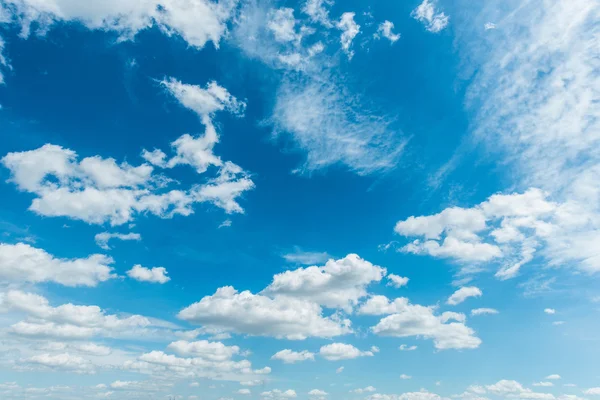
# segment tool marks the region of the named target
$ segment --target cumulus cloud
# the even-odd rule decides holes
[[[401,394],[378,394],[380,393],[373,394],[367,397],[367,400],[439,400],[443,399],[438,395],[424,390],[417,392],[409,392]]]
[[[471,286],[472,287],[461,287],[450,296],[447,301],[447,304],[452,305],[457,305],[463,302],[467,299],[471,297],[481,297],[483,293],[479,288]]]
[[[392,286],[396,288],[399,288],[407,285],[410,279],[406,277],[402,277],[398,275],[393,274],[389,274],[387,277],[388,281],[387,286]]]
[[[108,314],[98,306],[75,305],[70,303],[53,307],[45,297],[36,294],[13,290],[0,294],[0,310],[12,311],[26,314],[29,320],[19,322],[10,326],[10,332],[20,336],[39,338],[80,339],[96,336],[113,337],[139,337],[157,334],[162,330],[172,328],[171,324],[139,315],[132,315],[125,317]]]
[[[449,17],[442,12],[439,12],[436,8],[436,4],[435,0],[424,0],[417,8],[412,11],[411,16],[417,20],[423,23],[428,31],[436,34],[446,28],[449,22]]]
[[[112,239],[116,239],[126,241],[141,241],[141,235],[137,233],[132,232],[127,234],[116,233],[104,232],[96,234],[94,238],[97,245],[105,250],[110,250],[109,241]]]
[[[133,268],[127,271],[127,275],[131,278],[142,282],[146,282],[163,284],[168,282],[171,278],[167,276],[166,268],[162,267],[158,267],[148,268],[142,266],[138,264],[138,265],[133,266]]]
[[[368,386],[364,388],[358,388],[350,391],[351,393],[355,393],[360,394],[374,392],[376,391],[376,388],[372,386]]]
[[[297,396],[296,392],[294,390],[290,389],[283,391],[282,391],[278,389],[272,389],[274,390],[262,392],[260,395],[262,397],[268,399],[280,400],[285,399],[296,398]]]
[[[334,1],[328,0],[307,0],[302,8],[302,12],[308,15],[313,22],[319,23],[328,28],[334,27],[329,18],[329,10],[325,7],[332,5]]]
[[[113,262],[112,258],[103,255],[95,254],[86,258],[72,259],[65,259],[57,258],[43,250],[24,243],[19,243],[15,245],[0,243],[0,277],[3,281],[21,283],[28,282],[33,283],[52,282],[68,286],[95,286],[99,283],[116,277],[111,266]]]
[[[183,0],[152,0],[141,2],[134,0],[110,0],[94,6],[75,3],[68,0],[40,1],[26,0],[7,0],[8,9],[12,12],[12,18],[21,25],[21,36],[27,37],[33,25],[38,34],[43,33],[59,22],[77,22],[90,29],[116,32],[123,39],[133,38],[138,32],[154,26],[160,27],[166,35],[178,35],[191,46],[202,48],[209,40],[218,48],[220,39],[226,31],[226,25],[236,5],[235,1],[214,2],[207,0],[191,2]]]
[[[589,395],[600,395],[600,387],[593,387],[595,388],[591,388],[584,390],[584,394]]]
[[[545,310],[544,308],[544,313],[551,315],[554,315],[556,312],[556,310],[551,308],[546,308]]]
[[[401,35],[393,33],[394,25],[391,21],[387,20],[379,24],[377,31],[373,36],[378,39],[381,37],[388,39],[393,45],[396,41],[400,39]]]
[[[554,395],[547,393],[543,393],[533,392],[531,389],[523,387],[519,382],[512,380],[501,380],[494,384],[485,386],[485,389],[489,392],[493,394],[510,398],[545,400],[554,400]]]
[[[318,304],[285,296],[280,296],[273,298],[247,291],[239,292],[232,287],[222,287],[217,290],[214,295],[206,296],[199,301],[180,311],[178,317],[189,322],[217,328],[236,333],[300,340],[313,336],[320,337],[333,337],[351,332],[349,320],[341,319],[334,315],[327,317],[323,315],[322,309]]]
[[[373,333],[383,336],[408,337],[414,336],[433,340],[435,347],[440,350],[451,349],[469,349],[476,348],[481,344],[481,340],[475,334],[474,330],[464,324],[465,318],[464,314],[456,313],[444,313],[438,316],[434,312],[436,308],[410,304],[407,298],[398,298],[391,302],[384,296],[372,296],[358,308],[358,314],[369,315],[387,315],[374,326],[370,328]]]
[[[331,259],[322,267],[314,266],[287,271],[273,276],[273,282],[264,290],[264,294],[279,296],[289,296],[301,299],[305,299],[330,308],[339,308],[350,310],[359,300],[367,295],[366,287],[371,283],[378,282],[387,274],[386,269],[372,264],[355,254],[349,254],[345,258],[336,260]]]
[[[372,356],[374,355],[372,351],[362,351],[352,345],[343,343],[334,343],[320,347],[319,355],[329,361],[336,361],[343,360],[352,359],[365,356]]]
[[[280,360],[287,364],[291,364],[303,361],[310,360],[314,360],[314,354],[306,350],[298,352],[293,351],[289,349],[285,349],[278,352],[271,357],[271,359]]]
[[[401,344],[398,349],[401,351],[413,351],[417,349],[417,346],[415,345],[409,346],[405,344]]]

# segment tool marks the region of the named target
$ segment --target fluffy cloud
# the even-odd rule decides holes
[[[67,353],[61,354],[41,354],[33,356],[25,361],[27,363],[50,369],[80,373],[92,373],[94,369],[92,364],[82,357],[71,355]]]
[[[373,36],[378,39],[381,37],[388,39],[392,43],[393,43],[400,39],[401,35],[393,33],[394,26],[395,25],[391,22],[387,20],[379,24],[376,34]]]
[[[298,352],[295,352],[289,349],[285,349],[278,352],[271,357],[271,359],[276,360],[280,360],[287,364],[292,364],[298,362],[309,360],[314,360],[314,354],[306,350]]]
[[[533,386],[540,387],[552,387],[555,385],[552,382],[544,381],[540,382],[533,383]]]
[[[362,298],[367,295],[366,288],[369,284],[380,281],[387,273],[386,269],[372,264],[355,254],[349,254],[345,258],[336,260],[331,259],[322,267],[313,266],[305,268],[300,268],[275,275],[272,282],[263,292],[268,295],[285,296],[308,300],[330,308],[341,308],[349,310]]]
[[[463,302],[467,299],[471,297],[482,297],[482,292],[479,288],[475,287],[461,287],[450,296],[447,301],[447,304],[452,305],[457,305]]]
[[[307,395],[314,397],[320,397],[327,396],[328,394],[328,393],[322,390],[317,389],[313,389],[307,393],[309,394]]]
[[[353,40],[360,31],[360,26],[354,20],[355,12],[346,12],[341,15],[339,22],[336,25],[342,32],[340,40],[342,48],[347,55],[350,60],[353,57],[354,53],[350,48]]]
[[[415,345],[409,346],[405,344],[401,344],[398,349],[401,351],[413,351],[417,349],[417,346]]]
[[[220,40],[226,30],[226,23],[230,18],[236,2],[223,1],[219,3],[205,0],[191,2],[183,0],[152,0],[141,2],[133,0],[109,0],[95,6],[85,6],[66,0],[45,0],[41,1],[25,0],[6,0],[16,22],[21,24],[21,36],[28,36],[32,25],[36,27],[38,33],[43,33],[58,22],[78,22],[90,29],[116,32],[122,38],[131,38],[141,31],[154,26],[160,27],[165,34],[181,36],[190,46],[201,48],[210,40],[217,48]]]
[[[9,327],[12,333],[22,336],[45,338],[74,339],[88,338],[94,336],[119,337],[137,337],[157,334],[163,329],[172,327],[166,322],[151,319],[140,315],[133,315],[126,317],[107,314],[99,306],[91,306],[75,305],[69,303],[53,308],[45,297],[35,294],[15,290],[11,290],[0,295],[0,310],[20,312],[25,314],[32,320],[19,322]]]
[[[490,315],[494,314],[498,314],[499,312],[498,310],[491,308],[479,308],[471,310],[471,316]]]
[[[501,380],[494,384],[485,386],[485,389],[491,393],[497,395],[512,398],[525,399],[546,400],[550,400],[554,399],[553,394],[533,392],[531,389],[525,388],[518,382],[513,380]]]
[[[368,315],[388,315],[380,320],[370,331],[382,336],[408,337],[413,336],[432,339],[436,348],[441,350],[448,349],[467,349],[476,348],[481,344],[481,340],[475,336],[475,332],[464,324],[465,315],[457,313],[444,313],[440,315],[435,315],[434,308],[410,304],[407,298],[398,298],[391,302],[384,296],[372,296],[359,308],[358,313]]]
[[[387,285],[388,286],[392,286],[396,288],[399,288],[408,284],[409,280],[410,279],[406,277],[402,277],[398,275],[392,274],[390,274],[386,277],[389,281]]]
[[[97,254],[81,259],[59,259],[41,249],[36,248],[24,243],[19,243],[15,245],[0,243],[0,277],[6,282],[29,282],[33,283],[48,282],[53,282],[68,286],[95,286],[99,283],[117,277],[113,273],[113,268],[109,265],[113,263],[112,258]]]
[[[183,340],[170,343],[167,348],[176,353],[183,356],[191,356],[213,361],[223,361],[231,359],[235,355],[239,354],[240,350],[238,346],[228,346],[220,342],[211,342],[204,340],[192,342],[184,341]]]
[[[561,378],[561,376],[557,374],[552,374],[548,376],[544,379],[553,380],[560,380]]]
[[[333,1],[329,0],[307,0],[302,9],[303,12],[309,16],[312,21],[322,24],[326,27],[331,28],[333,25],[329,19],[329,12],[325,6],[333,4]]]
[[[111,249],[108,243],[112,239],[116,239],[126,241],[141,241],[141,235],[137,233],[131,233],[125,234],[105,232],[97,233],[94,238],[97,245],[106,251]]]
[[[554,315],[556,312],[556,310],[551,308],[546,308],[545,310],[544,308],[544,313],[551,315]]]
[[[449,17],[444,14],[444,12],[440,12],[436,10],[435,0],[424,0],[411,14],[412,17],[423,23],[428,31],[435,33],[439,32],[446,28],[449,22]]]
[[[467,273],[479,270],[477,264],[492,261],[500,266],[495,275],[500,279],[508,279],[517,275],[521,267],[532,260],[540,247],[544,256],[554,265],[559,261],[556,257],[556,238],[564,236],[565,217],[574,222],[576,216],[568,204],[562,204],[549,201],[546,193],[538,189],[530,189],[523,193],[491,195],[487,200],[472,208],[467,209],[456,207],[448,208],[437,214],[427,216],[411,217],[396,224],[395,231],[402,236],[420,236],[424,237],[401,247],[400,251],[453,259],[468,266],[463,268],[463,272]],[[593,272],[589,262],[585,261],[577,266],[584,271]],[[572,254],[571,261],[582,260],[577,255]]]
[[[167,275],[167,270],[163,267],[154,267],[150,269],[139,265],[135,265],[132,269],[127,271],[127,274],[129,277],[138,281],[145,282],[158,283],[163,284],[171,280]]]
[[[239,292],[232,287],[223,287],[218,289],[214,295],[206,296],[199,301],[180,311],[178,317],[184,320],[237,333],[267,336],[283,337],[294,340],[300,340],[310,336],[323,337],[333,337],[351,332],[350,321],[340,319],[335,316],[327,317],[323,316],[321,307],[315,303],[283,296],[273,298],[258,294],[253,294],[249,291]]]
[[[595,388],[591,388],[584,390],[584,394],[589,395],[600,395],[600,387],[593,387]]]
[[[376,390],[376,388],[372,386],[368,386],[368,387],[351,390],[351,393],[363,394],[364,393],[375,392]]]
[[[409,392],[398,395],[396,394],[373,394],[367,397],[367,400],[439,400],[443,399],[438,395],[424,390],[417,392]]]
[[[330,361],[336,361],[343,360],[352,359],[364,356],[372,356],[374,355],[372,351],[361,351],[355,347],[351,345],[342,343],[333,343],[321,347],[319,352],[320,356]]]

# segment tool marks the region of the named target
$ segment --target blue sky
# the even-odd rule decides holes
[[[243,399],[492,400],[499,399],[580,400],[600,397],[600,278],[600,77],[598,59],[600,7],[595,0],[466,1],[426,0],[369,3],[316,0],[289,2],[238,0],[119,0],[81,2],[69,0],[0,0],[0,394],[3,399]]]

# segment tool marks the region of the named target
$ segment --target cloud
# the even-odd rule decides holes
[[[436,9],[436,4],[435,0],[424,0],[417,8],[412,11],[411,16],[417,20],[423,23],[428,31],[436,34],[446,28],[449,22],[449,17],[444,14],[444,12],[438,12]]]
[[[294,252],[290,252],[282,255],[282,256],[287,262],[305,265],[314,265],[327,262],[331,257],[328,253],[324,252],[309,252],[303,251],[299,248],[295,248]]]
[[[402,277],[398,275],[393,274],[389,274],[386,278],[390,281],[387,284],[387,286],[392,286],[396,288],[399,288],[407,285],[410,279],[406,277]]]
[[[531,389],[525,388],[518,382],[513,380],[501,380],[494,384],[485,386],[486,390],[493,394],[510,398],[538,400],[550,400],[554,399],[554,395],[547,393],[543,393],[533,392]]]
[[[378,282],[387,274],[386,269],[372,264],[355,254],[349,254],[345,258],[336,260],[331,259],[322,267],[314,266],[287,271],[273,276],[273,282],[262,292],[268,295],[285,296],[308,300],[329,308],[341,308],[349,311],[359,300],[367,295],[366,287],[371,283]]]
[[[296,33],[295,27],[296,21],[294,17],[294,10],[291,8],[282,8],[269,11],[267,27],[273,35],[276,41],[281,42],[290,42],[300,40],[301,36]]]
[[[276,360],[280,360],[287,364],[291,364],[303,361],[310,360],[314,360],[314,354],[306,350],[298,352],[295,352],[289,349],[285,349],[278,352],[271,357],[271,359]]]
[[[417,392],[409,392],[397,395],[398,394],[380,394],[378,393],[370,395],[365,399],[369,400],[439,400],[443,399],[438,395],[424,390]]]
[[[180,311],[177,317],[189,322],[217,328],[236,333],[300,340],[313,336],[320,337],[333,337],[351,332],[349,320],[341,320],[335,316],[327,317],[323,316],[321,307],[315,303],[283,296],[272,298],[259,294],[253,294],[249,291],[239,292],[231,286],[219,288],[214,295],[208,296]]]
[[[116,277],[111,266],[113,259],[104,255],[96,254],[84,258],[74,259],[63,259],[57,258],[43,250],[23,243],[11,244],[0,243],[0,277],[3,281],[20,283],[25,282],[35,283],[52,282],[68,286],[95,286],[99,283]]]
[[[405,344],[403,344],[399,346],[399,350],[402,351],[413,351],[417,349],[417,346],[415,345],[409,346]]]
[[[384,296],[372,296],[358,308],[358,314],[369,315],[388,315],[379,321],[377,325],[370,328],[373,333],[382,336],[407,337],[415,336],[433,340],[435,348],[440,350],[451,349],[469,349],[476,348],[481,344],[481,340],[475,336],[475,331],[464,324],[465,314],[453,313],[444,313],[440,315],[434,315],[434,307],[428,307],[410,304],[407,298],[398,298],[391,302]]]
[[[297,148],[307,152],[306,160],[300,171],[311,172],[323,169],[338,164],[344,165],[359,175],[365,175],[388,171],[396,167],[406,142],[401,136],[401,132],[396,132],[391,128],[394,118],[378,115],[356,95],[350,93],[332,77],[322,78],[329,73],[321,71],[320,76],[313,76],[300,79],[286,78],[278,89],[276,100],[270,121],[273,125],[275,136],[289,134]]]
[[[467,299],[471,297],[481,297],[483,293],[479,288],[471,286],[472,287],[461,287],[451,295],[448,299],[446,303],[450,305],[457,305],[463,302]]]
[[[376,388],[372,386],[368,386],[364,388],[358,388],[350,391],[351,393],[355,393],[360,394],[374,392],[376,391]]]
[[[201,49],[209,40],[218,48],[220,39],[226,31],[226,23],[230,18],[236,5],[235,1],[212,2],[203,0],[192,2],[181,0],[151,0],[141,3],[135,0],[113,0],[105,1],[99,6],[83,6],[67,0],[44,1],[20,0],[8,0],[14,18],[21,26],[21,36],[25,37],[29,35],[32,26],[36,29],[38,34],[42,34],[59,22],[77,22],[90,29],[116,32],[122,39],[133,38],[137,33],[153,26],[157,26],[167,35],[178,35],[191,46]]]
[[[560,380],[561,378],[561,376],[557,374],[550,374],[552,375],[548,375],[545,379],[550,380]]]
[[[593,388],[585,389],[583,393],[587,395],[600,395],[600,387],[595,387]]]
[[[471,312],[471,316],[489,315],[498,314],[499,312],[498,310],[491,308],[478,308],[476,309],[472,309]]]
[[[307,0],[302,8],[302,12],[309,16],[312,22],[319,23],[328,28],[334,27],[329,18],[329,12],[326,7],[332,5],[334,1],[328,0]]]
[[[251,393],[250,389],[245,388],[241,388],[243,389],[239,389],[236,393],[238,394],[245,395],[250,395]]]
[[[93,365],[88,361],[82,357],[71,355],[67,353],[62,354],[41,354],[33,356],[25,361],[26,363],[33,364],[50,369],[80,373],[93,373]]]
[[[5,43],[4,39],[0,36],[0,66],[3,67],[9,67],[8,61],[7,60],[4,54],[5,47]],[[3,72],[1,68],[0,70],[0,85],[3,85],[5,82]],[[0,13],[2,12],[0,9]],[[1,18],[0,21],[1,23]]]
[[[555,385],[552,382],[544,381],[541,382],[533,383],[533,386],[540,387],[552,387]]]
[[[361,351],[355,347],[351,345],[343,343],[333,343],[321,347],[319,352],[320,356],[330,361],[338,361],[343,360],[352,359],[365,356],[372,356],[374,355],[372,351]]]
[[[342,367],[337,368],[335,372],[337,373],[335,374],[339,374],[343,372],[344,368],[344,366],[340,366]]]
[[[277,400],[284,399],[296,398],[297,396],[296,392],[294,390],[290,389],[283,391],[276,389],[272,389],[274,390],[268,391],[263,392],[259,395],[264,398]]]
[[[379,24],[377,31],[373,36],[378,39],[381,37],[388,39],[392,44],[399,40],[401,36],[400,34],[396,34],[391,31],[394,29],[394,24],[386,19],[385,21]]]
[[[556,310],[551,308],[546,308],[545,310],[544,308],[544,313],[551,315],[554,315],[556,312]]]
[[[353,40],[360,31],[360,26],[354,20],[355,12],[344,12],[335,26],[342,31],[340,42],[343,50],[347,55],[349,60],[353,57],[354,53],[350,48]]]
[[[36,294],[13,290],[0,294],[0,309],[23,313],[29,317],[29,321],[22,321],[12,325],[9,329],[11,333],[21,336],[43,338],[76,339],[88,338],[93,336],[116,337],[137,337],[150,336],[173,327],[172,324],[138,315],[123,317],[108,314],[98,306],[90,306],[76,305],[69,303],[53,308],[45,297]]]
[[[191,356],[213,361],[225,361],[230,359],[235,355],[239,354],[240,350],[238,346],[228,346],[220,342],[210,342],[206,340],[191,342],[180,340],[169,344],[167,348],[168,349],[182,356]]]
[[[495,276],[502,280],[517,276],[521,267],[531,261],[539,251],[553,267],[565,259],[556,256],[557,238],[562,237],[567,232],[565,224],[578,218],[569,204],[548,201],[548,194],[539,189],[530,189],[523,193],[497,194],[490,196],[487,200],[472,208],[450,207],[437,214],[428,216],[410,217],[397,223],[395,229],[396,233],[405,236],[420,236],[424,239],[418,239],[401,248],[400,251],[417,254],[426,254],[436,257],[450,258],[469,267],[463,267],[463,273],[471,273],[480,270],[479,264],[492,261],[499,266]],[[586,250],[583,258],[573,252],[569,257],[569,265],[587,272],[594,272],[593,260],[586,258],[590,251]],[[593,238],[586,236],[585,243]]]
[[[401,374],[399,378],[403,380],[408,380],[412,379],[412,376],[410,376],[405,374]]]
[[[96,234],[94,238],[97,245],[106,251],[111,249],[108,243],[112,239],[116,239],[126,241],[141,241],[141,235],[137,233],[132,233],[124,234],[116,233],[103,232]]]
[[[328,393],[322,390],[316,389],[312,389],[312,390],[308,392],[308,395],[312,397],[323,397],[328,395]]]
[[[127,275],[131,278],[138,281],[143,282],[147,282],[164,284],[171,280],[167,275],[166,268],[162,267],[154,267],[150,269],[139,265],[134,265],[132,269],[127,271]]]

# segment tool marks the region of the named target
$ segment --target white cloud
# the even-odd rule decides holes
[[[544,313],[551,315],[554,315],[556,312],[556,310],[551,308],[546,308],[545,310],[544,308]]]
[[[168,349],[182,356],[191,356],[212,361],[223,361],[230,360],[235,355],[239,354],[240,350],[238,346],[228,346],[220,342],[210,342],[206,340],[191,342],[180,340],[169,344],[167,348]]]
[[[399,378],[403,380],[408,380],[412,379],[412,376],[410,376],[405,374],[401,374]]]
[[[512,380],[501,380],[494,384],[485,386],[486,390],[493,394],[510,398],[537,400],[554,400],[554,395],[547,393],[542,393],[534,392],[530,389],[523,387],[519,382]]]
[[[409,346],[405,344],[401,344],[398,349],[401,351],[413,351],[417,349],[418,347],[415,345]]]
[[[552,387],[555,385],[552,382],[544,381],[540,382],[533,383],[533,386],[540,387]]]
[[[336,374],[338,374],[342,373],[345,367],[343,366],[340,367],[336,369]]]
[[[367,397],[367,400],[439,400],[443,399],[438,395],[424,390],[422,390],[418,392],[409,392],[398,395],[396,394],[378,394],[380,393],[373,394]]]
[[[412,17],[423,23],[428,31],[435,33],[439,32],[446,28],[449,22],[449,17],[442,12],[437,11],[436,8],[435,0],[424,0],[411,14]]]
[[[302,12],[308,15],[313,22],[319,23],[326,27],[331,28],[333,25],[329,19],[329,13],[326,6],[330,6],[334,2],[331,0],[307,0],[302,8]]]
[[[388,39],[392,43],[393,43],[400,39],[401,35],[393,33],[394,26],[395,25],[391,22],[387,20],[379,24],[377,31],[373,36],[378,39],[381,37]]]
[[[178,317],[186,321],[237,333],[301,340],[311,336],[322,337],[332,337],[352,332],[349,326],[350,321],[340,319],[335,316],[327,317],[323,316],[321,307],[315,303],[283,296],[272,298],[258,294],[253,294],[249,291],[239,292],[232,287],[223,287],[218,289],[214,295],[206,296],[199,301],[180,311]]]
[[[360,26],[354,20],[355,12],[344,12],[340,18],[339,22],[337,22],[336,27],[342,31],[340,40],[342,48],[347,55],[350,60],[353,57],[354,53],[351,49],[352,41],[360,31]]]
[[[483,293],[479,288],[471,286],[472,287],[461,287],[451,295],[448,299],[446,303],[450,305],[457,305],[463,302],[467,299],[471,297],[481,297]]]
[[[218,48],[220,39],[226,31],[226,23],[230,18],[236,2],[223,1],[218,3],[204,0],[191,2],[183,0],[150,0],[142,2],[134,0],[107,0],[98,5],[84,5],[67,0],[7,0],[15,11],[14,16],[21,25],[21,36],[28,36],[32,25],[36,28],[38,33],[44,33],[54,24],[61,22],[78,22],[90,29],[116,32],[121,38],[131,38],[141,31],[154,26],[160,27],[163,32],[169,36],[174,34],[180,36],[191,46],[202,48],[209,40]]]
[[[376,388],[372,386],[368,386],[364,388],[358,388],[350,391],[351,393],[355,393],[359,394],[375,392],[376,390]]]
[[[275,105],[270,122],[273,124],[275,136],[288,133],[298,148],[307,152],[306,162],[298,171],[311,172],[339,164],[344,165],[359,175],[366,175],[378,172],[382,172],[395,168],[406,142],[399,133],[392,130],[393,118],[374,114],[368,104],[342,86],[337,84],[334,78],[327,76],[313,76],[302,80],[285,79],[278,91]]]
[[[487,30],[491,30],[496,29],[496,25],[495,24],[491,22],[487,22],[486,24],[485,22],[484,28],[487,32]]]
[[[428,307],[410,304],[407,298],[398,298],[391,302],[384,296],[371,296],[358,310],[358,314],[375,315],[389,314],[380,320],[377,325],[371,328],[371,331],[378,335],[385,336],[406,337],[415,336],[433,340],[436,348],[440,350],[449,349],[467,349],[476,348],[481,344],[481,340],[475,336],[475,332],[464,324],[465,314],[453,313],[445,313],[441,315],[434,315],[434,307]]]
[[[250,395],[251,393],[250,389],[245,388],[241,388],[243,389],[239,389],[236,393],[238,394],[245,395]]]
[[[282,256],[287,262],[305,265],[314,265],[327,262],[331,257],[328,253],[324,252],[309,252],[303,251],[299,248],[295,248],[294,252],[290,252],[282,255]]]
[[[566,322],[561,320],[559,321],[554,321],[552,324],[556,326],[558,326],[562,325],[566,323]]]
[[[56,370],[69,371],[79,373],[93,373],[93,365],[87,360],[81,357],[68,354],[67,352],[62,354],[41,354],[33,356],[25,361],[25,362],[47,368]]]
[[[336,361],[343,360],[352,359],[365,356],[373,356],[373,351],[361,351],[355,347],[351,345],[343,343],[333,343],[321,347],[319,352],[320,356],[330,361]]]
[[[514,184],[523,188],[538,187],[548,192],[559,206],[552,219],[555,229],[545,239],[541,251],[551,266],[575,267],[589,273],[600,270],[599,246],[593,246],[600,236],[600,209],[598,177],[600,170],[600,104],[598,100],[600,77],[597,73],[597,59],[589,50],[598,42],[598,32],[594,29],[600,10],[595,0],[575,0],[568,3],[552,0],[540,8],[534,3],[507,3],[505,9],[492,12],[484,7],[478,15],[468,15],[468,21],[481,21],[474,27],[462,20],[456,27],[463,39],[459,45],[465,58],[473,61],[478,71],[467,92],[467,111],[476,113],[476,122],[472,134],[475,140],[480,140],[504,160],[509,160]],[[494,35],[479,35],[474,32],[480,29],[480,22],[489,20],[501,21],[502,29]],[[568,32],[560,28],[569,26]]]
[[[108,243],[112,239],[116,239],[126,241],[141,241],[141,234],[131,232],[127,234],[114,233],[106,232],[102,232],[97,234],[96,234],[94,238],[97,245],[106,251],[111,249]]]
[[[291,8],[282,8],[269,11],[267,27],[274,36],[275,40],[279,42],[290,42],[298,40],[302,37],[296,33],[295,27],[296,21],[294,17],[294,10]]]
[[[131,278],[143,282],[147,282],[164,284],[171,280],[167,275],[166,268],[162,267],[158,267],[148,268],[142,266],[138,264],[133,266],[132,269],[127,271],[127,275]]]
[[[4,39],[0,36],[0,66],[5,67],[9,67],[8,62],[4,54],[5,47],[5,43]],[[0,69],[0,85],[2,85],[5,83],[2,69]],[[2,11],[2,9],[0,9],[0,14]],[[1,19],[0,17],[0,22],[2,22]]]
[[[600,387],[595,387],[593,388],[585,389],[583,393],[587,395],[600,395]]]
[[[317,397],[327,396],[328,394],[328,393],[322,390],[316,389],[312,389],[312,390],[308,392],[309,397],[310,396]]]
[[[389,281],[387,285],[388,286],[392,286],[396,288],[399,288],[408,284],[409,280],[410,279],[406,277],[402,277],[398,275],[392,274],[390,274],[386,277]]]
[[[475,309],[472,309],[471,312],[471,316],[490,315],[494,314],[498,314],[499,312],[498,310],[491,308],[479,308]]]
[[[86,258],[72,259],[63,259],[57,258],[41,249],[33,247],[28,244],[20,243],[13,245],[0,243],[0,278],[7,282],[29,282],[34,283],[53,282],[68,286],[95,286],[99,283],[116,277],[111,266],[113,262],[112,258],[103,255],[95,254]]]
[[[274,390],[268,391],[263,392],[259,395],[264,398],[277,400],[284,399],[296,398],[297,396],[296,392],[294,390],[290,389],[283,391],[276,389],[272,389]]]
[[[271,357],[271,359],[276,360],[280,360],[287,364],[291,364],[303,361],[310,360],[314,360],[314,354],[306,350],[298,352],[293,351],[289,349],[285,349],[278,352]]]
[[[107,314],[98,306],[75,305],[70,303],[53,308],[45,297],[35,294],[15,290],[11,290],[0,295],[0,309],[17,312],[24,313],[29,317],[30,321],[22,321],[12,325],[9,330],[15,335],[43,338],[78,339],[88,338],[94,336],[117,337],[139,337],[157,334],[162,330],[172,328],[172,324],[138,315],[132,315],[125,317]],[[79,351],[85,351],[87,348],[75,348]]]
[[[273,276],[273,282],[264,290],[264,294],[279,296],[289,296],[301,299],[305,299],[330,308],[341,308],[349,311],[359,300],[367,295],[366,287],[371,283],[378,282],[387,274],[386,269],[372,264],[355,254],[349,254],[345,258],[336,260],[331,259],[322,267],[314,266],[287,271]]]

